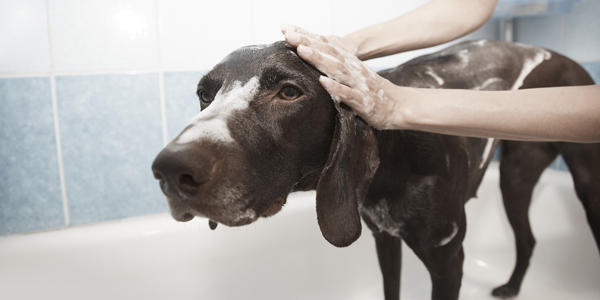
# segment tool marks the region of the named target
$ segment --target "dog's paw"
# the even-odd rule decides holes
[[[504,285],[497,288],[496,288],[492,291],[492,295],[499,298],[506,299],[514,297],[519,293],[519,289],[506,285]]]

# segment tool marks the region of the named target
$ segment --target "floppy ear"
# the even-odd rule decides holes
[[[379,159],[377,141],[371,128],[361,119],[357,118],[355,113],[348,107],[334,100],[335,106],[338,112],[333,140],[328,158],[316,188],[317,193],[316,200],[318,224],[325,239],[335,246],[340,247],[346,247],[353,243],[361,235],[361,221],[359,213],[359,203],[363,202],[371,182],[379,165]]]

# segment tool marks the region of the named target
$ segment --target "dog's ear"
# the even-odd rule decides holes
[[[330,150],[329,156],[317,185],[317,192],[316,201],[318,222],[322,233],[326,240],[338,247],[346,247],[353,243],[361,235],[361,221],[359,211],[359,202],[362,203],[379,164],[379,159],[377,141],[371,128],[361,119],[347,106],[334,101],[335,106],[338,111],[334,135]]]

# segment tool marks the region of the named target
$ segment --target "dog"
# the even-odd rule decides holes
[[[229,226],[247,225],[262,217],[269,217],[280,211],[290,192],[316,190],[316,205],[318,224],[325,239],[337,247],[349,246],[361,235],[361,218],[374,234],[383,281],[385,299],[399,299],[401,248],[402,240],[415,252],[429,271],[432,282],[432,299],[458,299],[462,275],[463,251],[462,244],[466,229],[464,205],[476,192],[499,140],[452,136],[406,130],[376,130],[370,127],[347,106],[333,100],[318,82],[319,72],[298,57],[294,49],[282,42],[269,45],[243,47],[231,53],[200,80],[197,89],[201,110],[181,133],[159,153],[152,165],[152,171],[168,201],[174,220],[185,222],[197,216],[208,218],[212,230],[220,223]],[[394,69],[380,71],[380,75],[397,85],[414,87],[489,90],[509,90],[557,86],[589,85],[594,83],[584,69],[570,59],[551,51],[531,46],[490,41],[462,42],[441,51],[414,59]],[[543,171],[559,153],[563,156],[572,173],[577,194],[583,205],[597,244],[600,238],[600,144],[502,141],[501,188],[507,214],[516,236],[517,264],[508,283],[493,290],[493,295],[504,298],[518,294],[535,243],[527,213],[533,188]]]

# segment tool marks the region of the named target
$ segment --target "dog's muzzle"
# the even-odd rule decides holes
[[[200,151],[191,151],[190,147],[176,145],[167,147],[160,152],[153,163],[152,168],[155,178],[159,180],[160,187],[167,196],[178,196],[184,199],[196,196],[200,187],[205,183],[210,180],[214,172],[215,158],[205,154]]]
[[[198,215],[203,215],[197,208],[202,205],[199,193],[202,186],[215,177],[216,169],[216,158],[212,155],[201,149],[187,145],[170,144],[160,152],[153,162],[152,169],[154,176],[159,182],[159,186],[168,199],[172,215],[175,220],[184,222],[192,219]]]

